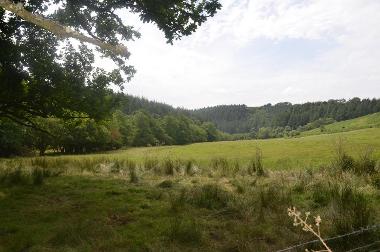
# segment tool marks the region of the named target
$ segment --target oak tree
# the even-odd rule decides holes
[[[153,22],[165,35],[168,43],[192,33],[221,7],[218,0],[32,0],[0,0],[0,117],[7,118],[24,125],[33,126],[33,118],[37,116],[43,117],[54,116],[64,118],[87,116],[94,118],[101,118],[108,114],[110,109],[116,102],[110,88],[112,84],[122,87],[135,73],[134,67],[127,64],[130,53],[127,47],[128,42],[141,36],[134,27],[125,23],[122,17],[131,13],[137,14],[143,22]],[[116,67],[109,72],[94,63],[96,55],[110,59],[114,62]]]

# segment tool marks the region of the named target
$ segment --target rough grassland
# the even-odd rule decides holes
[[[333,133],[350,131],[355,130],[369,128],[379,128],[380,126],[380,113],[375,113],[369,115],[349,120],[333,123],[325,126],[324,130],[322,132],[320,128],[319,128],[308,131],[303,132],[302,131],[301,136],[306,136],[324,134],[329,134]]]
[[[337,140],[341,138],[346,142],[348,152],[356,155],[363,149],[370,145],[375,151],[375,156],[380,158],[380,128],[370,128],[361,130],[332,134],[320,135],[297,138],[283,139],[254,140],[227,142],[221,142],[203,143],[180,146],[133,148],[103,154],[79,156],[66,156],[62,158],[96,158],[105,157],[114,159],[131,159],[137,161],[141,161],[148,157],[153,158],[162,159],[166,158],[195,159],[200,165],[207,166],[214,158],[226,158],[232,160],[239,160],[239,162],[247,162],[251,159],[255,152],[256,146],[262,150],[264,164],[267,168],[274,169],[281,169],[315,167],[330,162],[334,154],[334,146]]]
[[[315,239],[313,236],[292,225],[292,220],[287,215],[287,208],[294,205],[303,212],[310,211],[313,216],[320,214],[322,218],[321,231],[324,237],[332,237],[380,222],[380,128],[370,128],[336,134],[311,136],[291,139],[281,139],[193,144],[186,146],[135,148],[101,154],[0,160],[0,251],[209,251],[273,251]],[[380,240],[380,234],[375,229],[347,239],[338,239],[328,243],[334,251],[345,251]],[[352,155],[354,159],[341,155],[343,162],[333,162],[336,144],[339,139],[343,139],[346,154]],[[360,155],[369,146],[374,150],[373,155]],[[320,250],[318,243],[297,250],[313,249]],[[263,159],[257,158],[256,146],[262,150]],[[264,171],[260,172],[261,160],[264,164]]]

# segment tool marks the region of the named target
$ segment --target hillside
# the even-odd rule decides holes
[[[310,102],[302,104],[292,104],[287,102],[279,103],[274,105],[270,104],[258,107],[248,107],[245,105],[226,105],[204,108],[191,111],[193,115],[203,120],[212,122],[221,130],[228,133],[246,133],[254,131],[257,132],[261,128],[282,128],[289,127],[294,130],[307,124],[315,121],[321,118],[329,118],[337,121],[341,121],[355,118],[373,113],[380,112],[380,99],[367,99],[353,98],[349,100],[331,100],[320,102]]]
[[[380,99],[365,99],[353,98],[349,100],[332,100],[320,102],[310,102],[302,104],[292,104],[288,102],[284,102],[273,105],[269,104],[257,107],[249,107],[243,104],[235,105],[222,105],[192,110],[181,108],[176,108],[167,104],[149,100],[142,97],[137,97],[129,95],[121,95],[120,109],[126,114],[132,114],[137,111],[143,109],[154,115],[163,116],[170,114],[178,114],[198,119],[202,121],[214,123],[218,129],[224,132],[233,134],[238,133],[248,133],[254,131],[258,132],[260,128],[265,128],[289,127],[294,130],[307,124],[318,120],[321,118],[330,118],[331,120],[340,121],[352,119],[373,113],[380,112]]]
[[[353,119],[349,120],[347,120],[326,125],[322,127],[307,131],[301,133],[301,136],[306,136],[324,134],[329,134],[334,133],[351,131],[360,129],[371,128],[376,128],[380,127],[380,113],[376,113],[372,114]]]

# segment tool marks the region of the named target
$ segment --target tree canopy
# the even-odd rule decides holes
[[[275,129],[277,127],[281,127],[283,131],[287,127],[290,129],[296,129],[300,127],[305,127],[309,129],[313,126],[309,123],[313,123],[314,127],[319,127],[324,124],[331,123],[331,119],[338,121],[346,120],[362,116],[380,111],[380,99],[361,99],[356,97],[349,100],[331,100],[320,102],[310,102],[302,104],[292,104],[288,102],[284,102],[273,105],[269,104],[258,107],[248,107],[245,105],[223,105],[199,109],[191,111],[192,115],[204,121],[210,121],[214,123],[219,130],[229,133],[247,133],[252,132],[260,133],[260,135],[267,136],[269,128]],[[259,132],[259,128],[266,128]]]
[[[142,22],[153,22],[165,34],[168,43],[192,33],[221,7],[220,3],[216,0],[53,0],[33,0],[23,1],[0,0],[0,117],[5,117],[22,124],[32,126],[34,122],[30,119],[37,116],[43,117],[54,116],[64,118],[87,116],[94,118],[101,118],[107,114],[116,101],[109,86],[113,84],[122,88],[124,83],[134,76],[135,69],[127,63],[129,53],[125,43],[140,36],[133,26],[123,23],[123,15],[130,13],[138,14]],[[95,52],[101,56],[112,60],[116,67],[111,71],[106,71],[95,64]],[[73,41],[79,39],[79,43]]]

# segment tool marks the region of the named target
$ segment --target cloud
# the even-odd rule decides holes
[[[132,53],[131,62],[139,72],[126,88],[127,92],[179,106],[183,106],[192,108],[218,104],[245,103],[249,105],[259,105],[284,101],[299,102],[356,96],[367,97],[379,96],[380,74],[378,67],[380,63],[380,51],[378,45],[380,41],[379,17],[380,2],[376,0],[237,0],[223,0],[223,10],[211,19],[194,34],[172,45],[166,45],[164,35],[152,24],[140,25],[143,37],[130,45]]]

